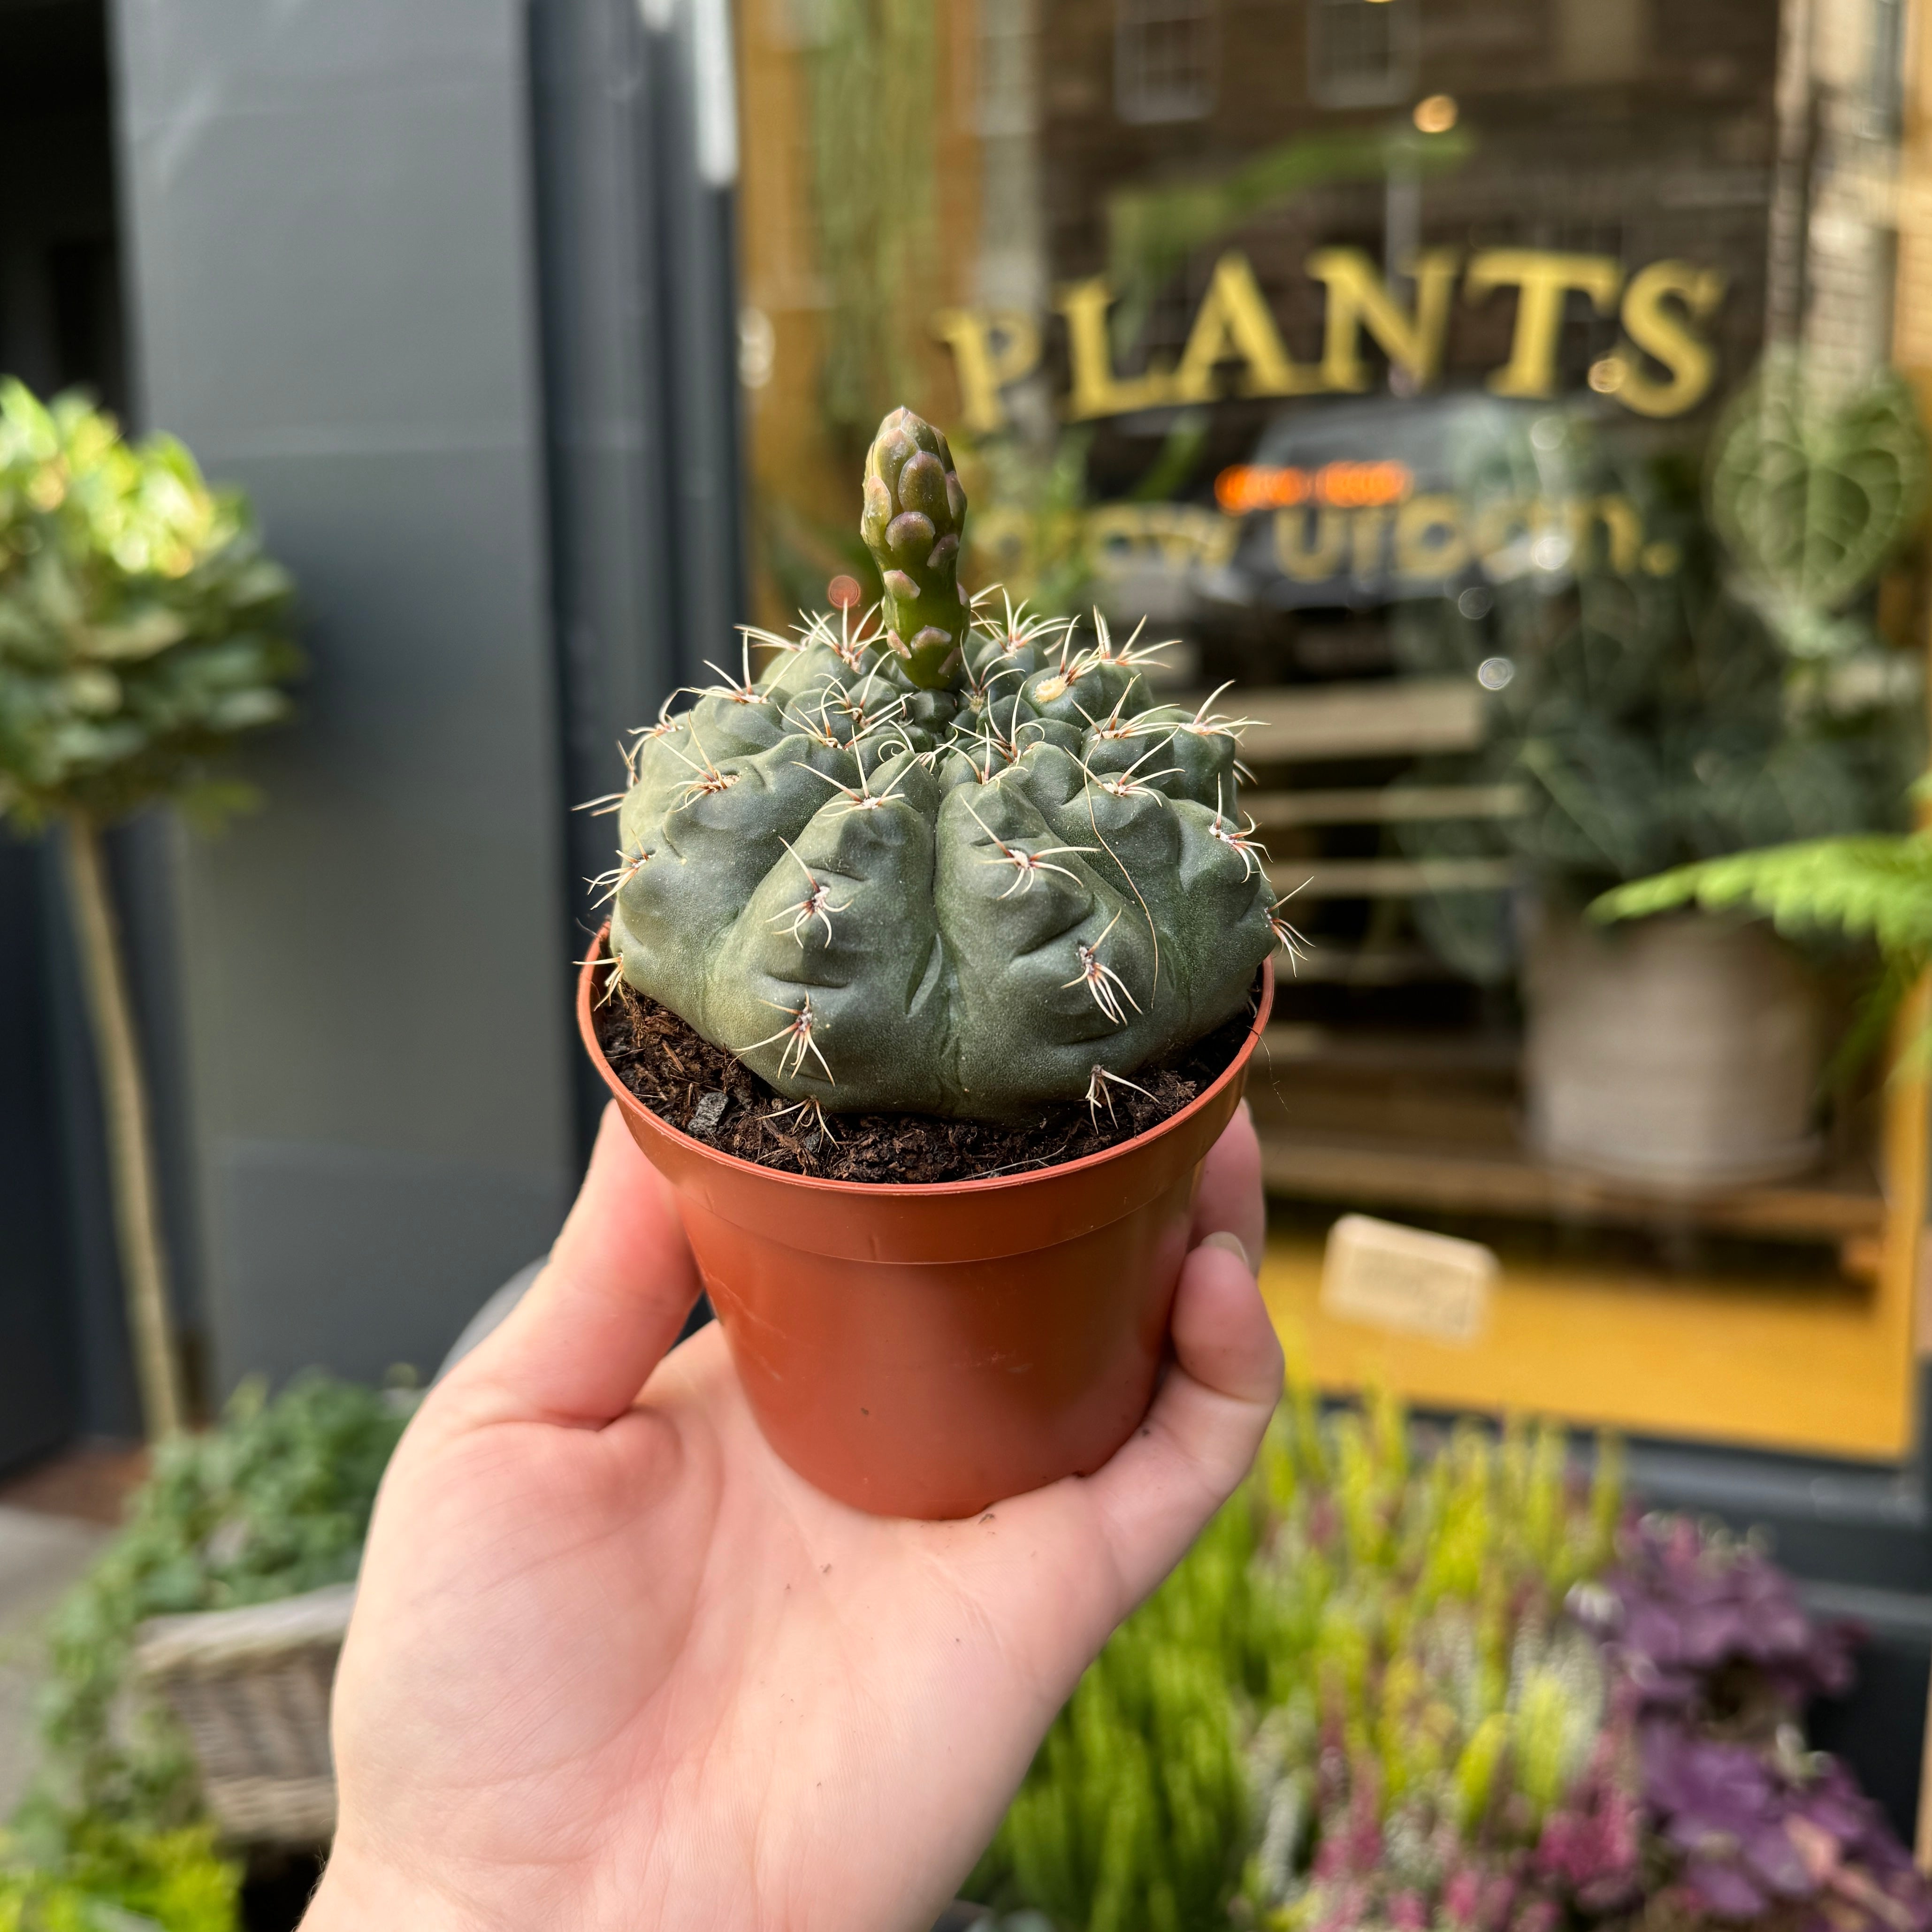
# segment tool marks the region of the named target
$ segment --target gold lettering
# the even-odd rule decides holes
[[[1060,291],[1056,305],[1067,322],[1072,386],[1066,414],[1072,421],[1087,420],[1160,405],[1172,399],[1172,382],[1168,375],[1151,370],[1140,377],[1122,378],[1114,375],[1106,316],[1113,297],[1106,280],[1097,277],[1066,287]]]
[[[1198,559],[1202,567],[1211,570],[1223,567],[1232,560],[1242,532],[1243,520],[1211,511],[1198,511]]]
[[[1373,586],[1384,575],[1385,554],[1392,514],[1388,508],[1378,507],[1357,510],[1352,517],[1353,575],[1357,584],[1365,588]]]
[[[1348,545],[1348,520],[1346,512],[1327,508],[1318,512],[1299,509],[1279,510],[1274,517],[1276,558],[1285,574],[1300,582],[1319,582],[1339,574]],[[1316,538],[1312,544],[1306,539],[1312,524]]]
[[[1515,286],[1519,296],[1510,362],[1490,376],[1487,387],[1498,396],[1543,399],[1555,394],[1556,354],[1566,296],[1573,290],[1587,294],[1599,314],[1610,314],[1622,285],[1622,268],[1612,257],[1518,249],[1480,251],[1472,260],[1465,282],[1466,298],[1476,302],[1500,287]]]
[[[932,320],[933,332],[952,349],[962,405],[962,420],[967,428],[977,435],[994,434],[1008,426],[1008,416],[1000,392],[1004,386],[1029,375],[1039,364],[1041,352],[1040,329],[1034,316],[1010,309],[990,311],[954,308],[940,311]]]
[[[1609,392],[1632,411],[1653,418],[1678,416],[1694,408],[1708,393],[1716,374],[1716,356],[1709,344],[1691,332],[1686,322],[1703,322],[1714,312],[1725,290],[1723,275],[1678,260],[1652,262],[1634,277],[1624,296],[1621,320],[1630,342],[1670,371],[1670,381],[1652,380],[1634,355],[1620,350],[1616,358],[1617,377]],[[1681,304],[1682,314],[1666,303]]]
[[[1606,538],[1605,554],[1610,568],[1618,574],[1628,575],[1636,569],[1643,545],[1641,518],[1631,500],[1622,495],[1606,495],[1593,499],[1575,500],[1567,507],[1570,538],[1580,568],[1588,565],[1588,549],[1596,528],[1600,525]]]
[[[1395,534],[1395,570],[1404,578],[1445,578],[1462,569],[1469,560],[1469,546],[1462,531],[1456,499],[1448,494],[1418,496],[1403,506],[1397,516]]]
[[[1246,259],[1232,251],[1220,256],[1174,376],[1173,399],[1195,404],[1212,399],[1215,368],[1225,360],[1238,360],[1246,366],[1238,392],[1245,396],[1281,396],[1318,393],[1323,386],[1316,373],[1295,365],[1288,356]]]
[[[1211,510],[1181,504],[1115,502],[1100,506],[1088,514],[1084,524],[1089,560],[1125,562],[1136,552],[1157,554],[1167,568],[1180,569],[1196,563],[1216,568],[1228,562],[1240,535],[1240,522]]]
[[[1174,505],[1150,506],[1155,513],[1149,520],[1149,532],[1168,568],[1181,570],[1197,562],[1201,544],[1196,514],[1190,506]]]
[[[1384,282],[1368,256],[1358,249],[1329,248],[1318,250],[1307,260],[1307,272],[1328,285],[1324,352],[1322,370],[1324,386],[1330,391],[1359,392],[1369,388],[1370,375],[1360,353],[1360,333],[1366,328],[1395,366],[1405,370],[1419,388],[1432,384],[1440,373],[1460,254],[1454,249],[1429,250],[1413,261],[1417,298],[1413,314],[1407,314]]]

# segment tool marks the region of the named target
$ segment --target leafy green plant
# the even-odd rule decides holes
[[[1075,650],[1070,626],[968,604],[956,578],[966,500],[944,436],[903,410],[884,422],[868,464],[863,527],[886,590],[876,623],[815,619],[797,639],[755,634],[777,654],[762,674],[715,686],[639,737],[620,814],[620,863],[609,876],[614,969],[801,1106],[998,1118],[1048,1100],[1088,1099],[1096,1106],[1147,1061],[1196,1040],[1237,1011],[1278,937],[1264,858],[1236,809],[1238,722],[1150,703],[1139,672],[1147,653],[1115,644],[1102,625],[1092,646]]]
[[[1932,1891],[1842,1765],[1798,1748],[1796,1726],[1809,1696],[1849,1687],[1853,1633],[1808,1619],[1794,1585],[1754,1545],[1710,1524],[1626,1509],[1616,1443],[1601,1440],[1586,1481],[1558,1430],[1512,1424],[1498,1435],[1469,1422],[1426,1440],[1386,1398],[1323,1416],[1306,1387],[1293,1385],[1249,1480],[1156,1594],[1119,1630],[1058,1718],[967,1891],[1022,1924],[1037,1912],[1062,1932],[1556,1932],[1558,1928],[1791,1924],[1792,1901],[1805,1900],[1846,1932],[1928,1932]]]
[[[1590,908],[1594,916],[1608,921],[1647,916],[1691,904],[1715,914],[1742,913],[1767,917],[1786,935],[1801,940],[1832,934],[1873,943],[1880,955],[1881,973],[1837,1056],[1840,1070],[1854,1066],[1876,1048],[1900,1002],[1932,965],[1932,833],[1892,837],[1878,836],[1804,841],[1684,866],[1603,895]],[[1919,1067],[1932,1046],[1932,1034],[1910,1046],[1902,1064]]]
[[[122,1263],[148,1428],[163,1435],[179,1425],[184,1409],[158,1228],[146,1090],[101,844],[104,828],[153,802],[170,800],[206,818],[246,802],[247,789],[216,778],[213,763],[238,736],[282,718],[290,709],[282,687],[301,663],[287,634],[290,580],[264,554],[241,497],[209,488],[182,446],[164,435],[129,443],[112,418],[72,394],[43,406],[19,382],[0,382],[0,815],[26,832],[58,824],[99,1062]]]
[[[1550,413],[1462,484],[1475,508],[1532,499],[1547,503],[1547,527],[1525,531],[1520,569],[1501,571],[1483,598],[1407,608],[1397,622],[1398,649],[1412,668],[1480,672],[1493,688],[1488,741],[1475,758],[1429,763],[1416,776],[1511,788],[1520,808],[1505,820],[1418,820],[1394,834],[1412,857],[1515,856],[1552,896],[1587,898],[1661,868],[1792,840],[1883,830],[1900,825],[1906,784],[1923,757],[1917,665],[1853,616],[1807,605],[1836,639],[1832,650],[1799,655],[1790,642],[1802,569],[1774,596],[1749,565],[1716,544],[1693,496],[1668,470],[1625,464],[1582,421]],[[1492,898],[1443,894],[1418,905],[1418,920],[1443,956],[1479,979],[1508,970],[1508,934]],[[1643,523],[1644,542],[1586,549],[1565,533],[1559,512],[1614,497],[1631,504]],[[1844,422],[1890,425],[1871,466],[1894,476],[1909,465],[1883,386],[1868,409],[1848,408]],[[1735,416],[1713,460],[1715,474],[1730,477],[1762,436],[1758,415]],[[1912,488],[1900,482],[1876,530],[1856,551],[1867,570],[1899,540]],[[1768,515],[1758,499],[1732,491],[1719,525],[1730,532]],[[1778,548],[1762,530],[1759,560]]]
[[[1918,833],[1900,837],[1876,836],[1802,842],[1686,866],[1622,887],[1600,899],[1593,910],[1604,919],[1637,918],[1693,903],[1713,912],[1744,910],[1770,918],[1780,930],[1796,937],[1826,931],[1872,940],[1895,975],[1910,984],[1932,963],[1932,835]]]
[[[1087,1932],[1180,1931],[1217,1922],[1238,1887],[1249,1802],[1239,1749],[1229,1655],[1243,1652],[1254,1609],[1248,1568],[1253,1548],[1252,1511],[1238,1507],[1222,1511],[1169,1582],[1115,1635],[1052,1728],[970,1892],[974,1897],[1004,1892]]]
[[[170,1715],[148,1702],[123,1708],[128,1664],[136,1627],[150,1616],[266,1602],[354,1577],[380,1476],[406,1421],[406,1406],[391,1395],[310,1373],[269,1400],[260,1382],[245,1384],[231,1400],[220,1426],[205,1434],[176,1436],[157,1447],[152,1474],[133,1498],[127,1526],[54,1614],[49,1632],[51,1670],[40,1712],[41,1767],[16,1823],[22,1844],[55,1872],[101,1831],[151,1836],[187,1829],[199,1822],[199,1797],[187,1744]]]
[[[1888,371],[1849,398],[1820,396],[1801,358],[1788,350],[1775,352],[1730,404],[1714,441],[1708,493],[1712,520],[1735,561],[1743,592],[1768,616],[1788,647],[1801,657],[1832,656],[1862,646],[1865,628],[1843,614],[1921,520],[1925,506],[1929,472],[1925,439],[1910,388],[1901,377]]]
[[[0,1932],[235,1932],[238,1907],[239,1874],[234,1864],[220,1857],[206,1826],[147,1834],[97,1823],[78,1833],[56,1868],[49,1868],[0,1837]]]

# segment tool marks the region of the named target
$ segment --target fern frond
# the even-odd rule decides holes
[[[1813,840],[1729,856],[1678,868],[1616,889],[1594,902],[1592,916],[1607,921],[1644,916],[1692,904],[1712,913],[1741,909],[1768,917],[1786,934],[1832,931],[1872,939],[1890,966],[1913,975],[1932,957],[1932,834],[1900,837],[1874,836]]]

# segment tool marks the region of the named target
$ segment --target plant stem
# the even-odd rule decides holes
[[[108,1139],[110,1177],[119,1253],[145,1421],[151,1440],[176,1433],[184,1426],[185,1402],[171,1310],[160,1223],[148,1099],[130,1000],[123,948],[106,877],[100,827],[83,813],[69,814],[62,845],[70,908],[82,965]]]

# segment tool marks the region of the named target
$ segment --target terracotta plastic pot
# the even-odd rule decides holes
[[[578,989],[579,1029],[638,1145],[675,1188],[688,1238],[755,1416],[769,1442],[790,1466],[825,1492],[876,1514],[951,1518],[1106,1462],[1145,1414],[1159,1372],[1202,1160],[1235,1112],[1273,997],[1273,966],[1265,968],[1259,1010],[1236,1058],[1209,1089],[1157,1127],[1098,1154],[1022,1174],[940,1184],[897,1186],[815,1180],[742,1161],[692,1139],[650,1112],[612,1072],[596,1040],[591,1004],[602,935]]]

